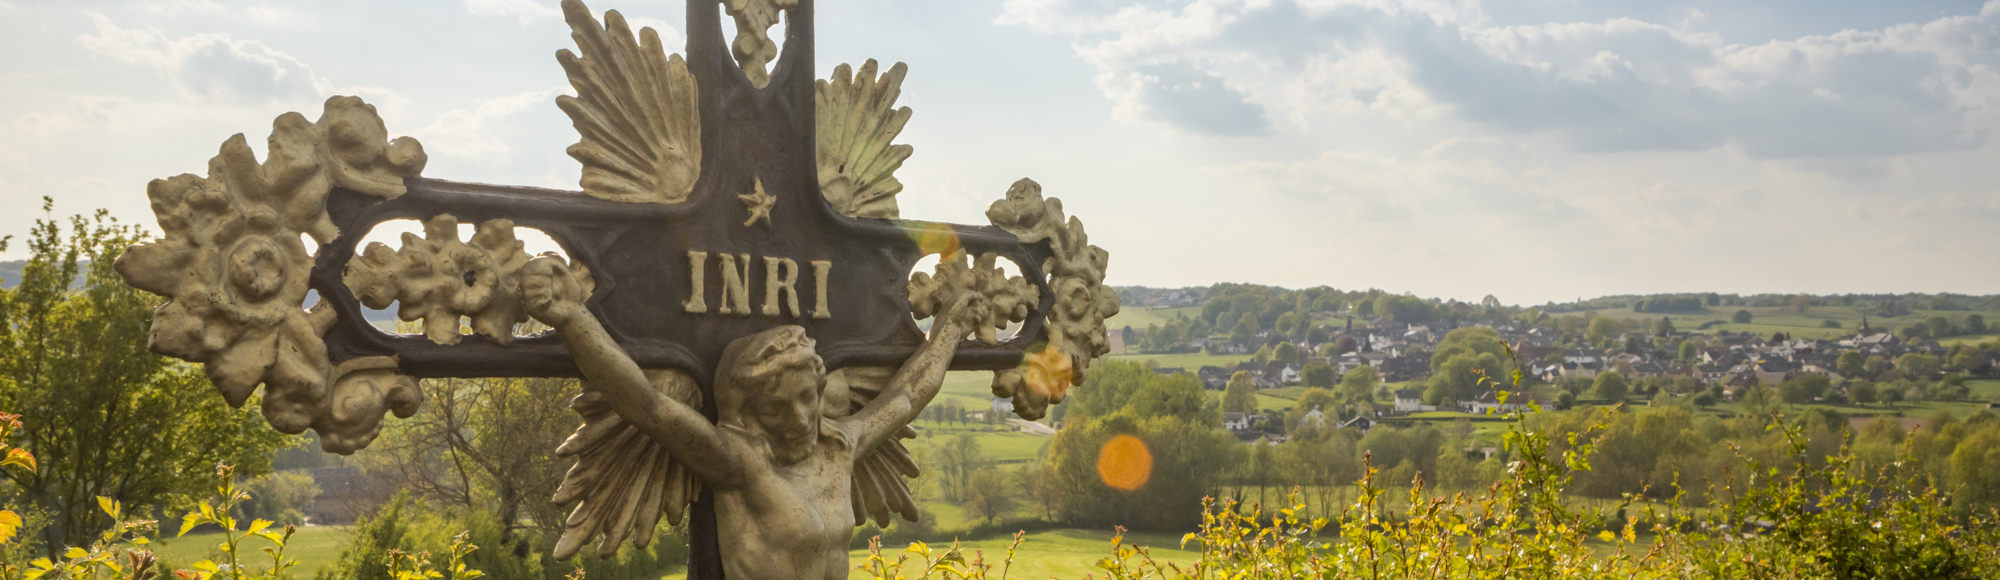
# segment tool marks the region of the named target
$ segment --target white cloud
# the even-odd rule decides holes
[[[155,28],[121,28],[109,18],[96,12],[86,12],[96,31],[75,37],[76,41],[91,52],[123,62],[152,69],[173,84],[183,99],[192,102],[268,102],[320,97],[332,93],[331,84],[315,74],[310,66],[257,40],[237,40],[227,34],[209,33],[175,37]]]
[[[142,11],[160,14],[172,14],[184,12],[219,14],[225,13],[226,9],[221,5],[211,0],[145,0],[137,3],[134,7]]]
[[[2000,124],[2000,1],[1986,3],[1977,14],[1744,44],[1696,29],[1705,15],[1693,13],[1676,28],[1630,17],[1514,26],[1491,25],[1475,1],[1315,0],[1007,0],[997,24],[1022,26],[1070,38],[1079,59],[1098,69],[1098,86],[1126,122],[1157,122],[1193,133],[1224,133],[1213,128],[1224,124],[1254,134],[1265,117],[1287,120],[1291,130],[1303,129],[1321,114],[1381,116],[1392,119],[1450,116],[1516,134],[1554,132],[1576,149],[1588,151],[1701,150],[1730,146],[1759,158],[1859,158],[1925,151],[1978,149]],[[1204,99],[1165,99],[1163,70],[1228,89],[1226,94]],[[1259,115],[1234,114],[1223,104],[1255,108]]]
[[[524,26],[545,20],[562,20],[562,11],[556,6],[532,0],[465,0],[464,5],[466,10],[474,15],[483,16],[514,17]]]
[[[505,97],[482,100],[470,109],[456,109],[443,113],[433,124],[412,132],[424,145],[428,154],[456,157],[494,157],[508,153],[510,148],[506,141],[492,131],[491,126],[509,117],[538,106],[549,106],[559,89],[520,93]]]

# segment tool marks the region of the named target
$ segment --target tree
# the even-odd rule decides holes
[[[145,236],[137,227],[121,225],[102,211],[90,218],[72,217],[67,237],[55,220],[37,220],[27,241],[29,257],[13,290],[0,290],[0,409],[21,413],[23,426],[13,439],[39,459],[39,471],[0,470],[24,500],[51,515],[48,526],[38,531],[50,556],[87,543],[113,522],[98,507],[99,495],[118,501],[134,511],[163,507],[172,497],[202,494],[212,488],[216,463],[234,463],[238,474],[252,478],[268,472],[274,450],[295,441],[269,428],[255,409],[232,409],[200,369],[148,353],[148,332],[157,299],[127,286],[112,267],[125,248]]]
[[[1860,351],[1850,350],[1842,353],[1838,358],[1836,364],[1836,371],[1846,379],[1856,379],[1866,376],[1866,358]]]
[[[1678,350],[1678,359],[1684,362],[1691,362],[1698,356],[1698,350],[1693,341],[1683,341]]]
[[[1343,354],[1355,351],[1359,346],[1359,342],[1353,335],[1347,334],[1343,334],[1334,340],[1336,354]]]
[[[1575,394],[1566,390],[1558,393],[1556,397],[1556,405],[1559,410],[1566,410],[1573,407],[1576,398]]]
[[[1073,527],[1099,527],[1118,525],[1141,530],[1185,530],[1200,523],[1203,497],[1217,497],[1222,474],[1226,474],[1237,446],[1232,436],[1203,424],[1172,416],[1141,417],[1128,410],[1109,416],[1069,421],[1048,444],[1046,464],[1053,470],[1065,497],[1058,518]],[[1117,452],[1125,460],[1140,448],[1151,458],[1149,471],[1126,473],[1110,482],[1099,468],[1104,453]],[[1115,438],[1126,437],[1124,445],[1109,445]],[[1138,462],[1117,461],[1130,469]],[[1138,484],[1134,488],[1116,487],[1112,484]]]
[[[1339,401],[1335,393],[1326,389],[1316,388],[1309,388],[1300,394],[1298,401],[1297,409],[1301,414],[1316,408],[1321,409],[1323,413],[1332,414]]]
[[[1864,405],[1877,401],[1877,391],[1873,383],[1866,380],[1858,380],[1848,385],[1849,398],[1857,404]]]
[[[1983,316],[1979,314],[1971,314],[1966,317],[1964,323],[1964,329],[1967,334],[1985,334],[1988,330]]]
[[[1940,370],[1941,364],[1937,357],[1920,353],[1908,353],[1896,358],[1896,369],[1913,377],[1925,378],[1933,376]]]
[[[1956,334],[1955,329],[1950,320],[1942,316],[1930,316],[1925,319],[1924,324],[1928,329],[1930,337],[1937,338],[1952,336]]]
[[[549,501],[573,462],[556,457],[553,453],[575,430],[580,418],[570,408],[570,400],[581,391],[580,381],[568,379],[530,378],[480,378],[424,380],[424,403],[416,416],[386,426],[383,435],[358,462],[373,473],[393,475],[399,485],[429,500],[495,514],[505,525],[500,532],[503,543],[512,545],[517,529],[561,529],[566,513]]]
[[[1864,375],[1873,378],[1878,378],[1884,373],[1892,369],[1893,365],[1882,356],[1876,355],[1867,357],[1864,366]]]
[[[1664,338],[1670,336],[1677,331],[1670,317],[1663,316],[1655,325],[1654,330],[1655,337]]]
[[[1905,391],[1897,389],[1891,384],[1885,388],[1877,388],[1877,399],[1892,407],[1904,398]]]
[[[1614,403],[1622,402],[1629,392],[1627,383],[1623,375],[1616,372],[1606,371],[1598,374],[1592,386],[1593,395],[1597,398],[1610,400]]]
[[[1007,485],[1004,475],[997,470],[990,468],[981,468],[971,474],[967,479],[964,495],[964,505],[972,514],[983,518],[990,524],[1013,507],[1014,503],[1011,486]]]
[[[1635,333],[1625,335],[1622,346],[1623,352],[1630,354],[1638,354],[1644,351],[1644,344],[1640,336]]]
[[[1587,336],[1594,340],[1612,337],[1621,332],[1620,326],[1617,321],[1608,317],[1600,316],[1591,319],[1587,328]]]
[[[1381,383],[1380,374],[1372,367],[1364,365],[1351,370],[1342,378],[1339,390],[1339,396],[1344,400],[1350,402],[1372,402],[1373,393]]]
[[[1753,316],[1748,310],[1739,310],[1732,315],[1732,322],[1739,324],[1747,324],[1752,322]]]
[[[1230,330],[1231,339],[1235,342],[1247,342],[1262,332],[1255,313],[1246,312],[1241,315],[1236,323]]]
[[[1237,371],[1232,375],[1225,388],[1222,407],[1225,412],[1248,413],[1256,413],[1257,405],[1255,381],[1248,371]]]
[[[1292,343],[1288,341],[1280,343],[1272,352],[1271,360],[1292,363],[1298,363],[1303,360],[1298,348]]]
[[[936,451],[937,472],[939,476],[940,490],[947,500],[961,502],[966,501],[971,475],[987,467],[987,462],[977,438],[969,433],[959,433]]]
[[[1251,362],[1261,365],[1268,364],[1272,359],[1272,350],[1269,345],[1264,345],[1257,350],[1251,357]]]
[[[1717,402],[1714,396],[1707,393],[1702,393],[1693,397],[1693,402],[1697,407],[1706,408],[1714,406]]]
[[[1302,372],[1302,382],[1305,387],[1331,388],[1335,385],[1338,375],[1337,370],[1330,366],[1324,361],[1315,360],[1305,366]]]
[[[2000,428],[1990,425],[1971,434],[1956,447],[1949,457],[1949,464],[1952,482],[1963,490],[1958,497],[1973,504],[1983,506],[2000,506]]]

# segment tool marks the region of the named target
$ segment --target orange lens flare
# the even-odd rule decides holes
[[[927,226],[919,233],[913,234],[921,251],[927,254],[937,254],[943,257],[948,258],[955,256],[960,250],[961,245],[959,236],[953,228],[946,224],[932,224]]]
[[[1060,403],[1065,397],[1067,391],[1072,384],[1074,373],[1070,357],[1064,354],[1058,349],[1043,343],[1038,351],[1032,351],[1022,358],[1023,376],[1026,386],[1052,403]]]
[[[1130,435],[1117,435],[1105,443],[1100,451],[1097,467],[1101,479],[1106,485],[1119,490],[1130,491],[1140,488],[1148,482],[1153,466],[1153,458],[1144,442]]]

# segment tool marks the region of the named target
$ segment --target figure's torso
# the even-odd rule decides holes
[[[744,467],[743,485],[739,488],[713,491],[725,574],[733,580],[812,578],[840,579],[848,576],[848,544],[855,524],[851,501],[854,452],[839,433],[823,433],[813,454],[792,465],[775,465],[754,435],[732,429],[721,430]]]

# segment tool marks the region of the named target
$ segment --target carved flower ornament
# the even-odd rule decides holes
[[[406,137],[391,142],[373,107],[354,97],[335,97],[327,101],[321,119],[313,124],[297,113],[288,113],[275,120],[266,162],[259,165],[241,133],[230,138],[210,162],[208,178],[187,174],[150,182],[147,193],[165,236],[134,246],[118,259],[117,270],[131,286],[169,298],[156,310],[148,348],[154,352],[204,364],[207,374],[232,406],[241,406],[260,384],[267,386],[262,410],[273,427],[289,434],[315,428],[329,451],[349,452],[373,439],[385,409],[404,417],[416,411],[415,380],[395,374],[393,358],[377,357],[347,361],[334,369],[321,337],[336,319],[328,308],[302,309],[313,259],[302,244],[301,233],[324,245],[338,236],[325,211],[325,197],[336,186],[387,200],[404,194],[403,177],[419,175],[427,159],[419,143]]]
[[[1108,263],[1108,252],[1090,244],[1082,222],[1072,216],[1066,220],[1059,198],[1043,198],[1039,183],[1024,178],[1010,186],[1005,199],[993,203],[986,212],[991,223],[1017,236],[1024,243],[1048,242],[1052,255],[1042,265],[1056,298],[1053,309],[1046,316],[1043,340],[1031,346],[1020,367],[996,372],[991,389],[996,397],[1013,398],[1017,415],[1031,420],[1040,418],[1049,404],[1062,402],[1069,386],[1082,383],[1090,363],[1110,350],[1104,320],[1118,313],[1121,307],[1115,291],[1102,284]]]

